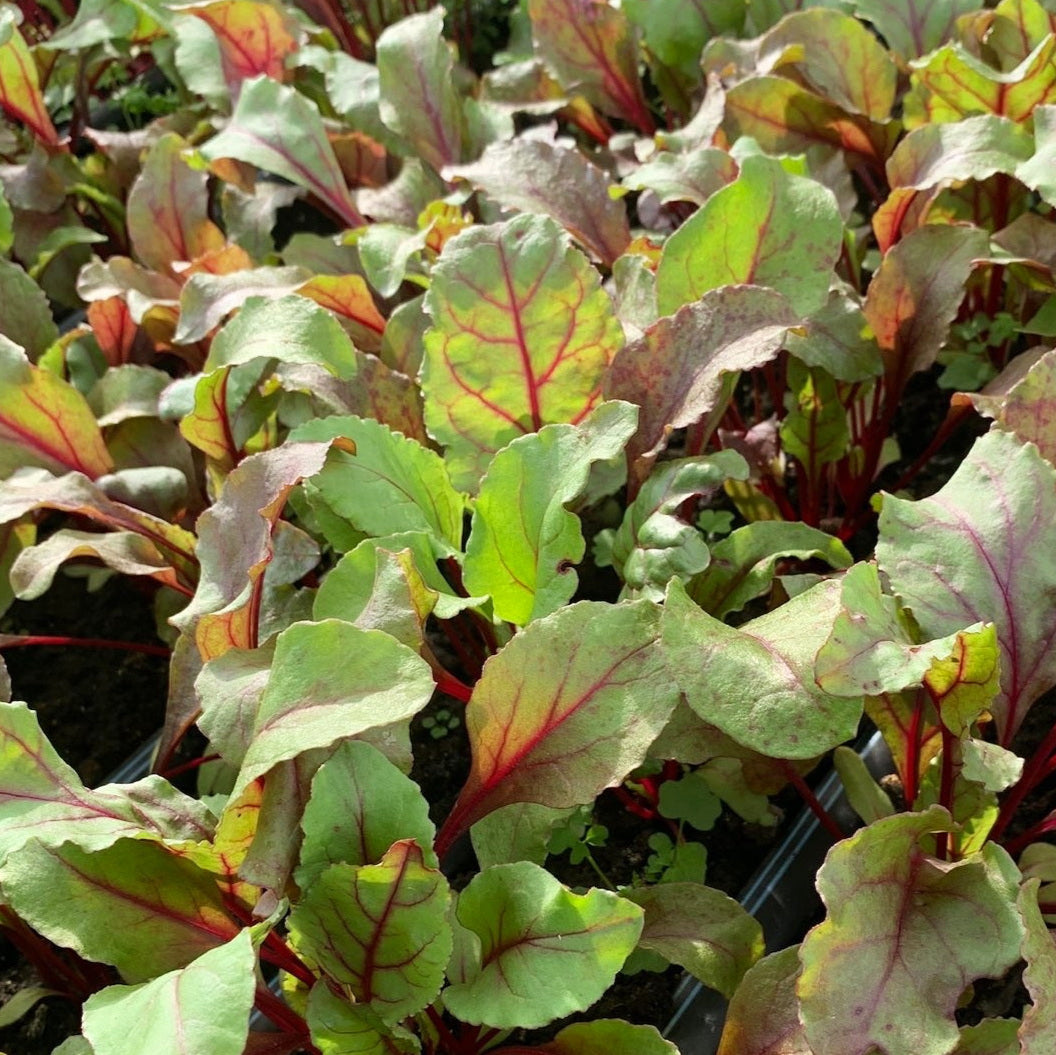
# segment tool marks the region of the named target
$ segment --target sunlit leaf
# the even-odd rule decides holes
[[[551,423],[580,423],[601,399],[601,377],[622,343],[622,333],[607,295],[601,288],[598,273],[552,219],[526,213],[504,224],[471,227],[448,243],[435,267],[425,305],[434,322],[425,336],[426,356],[421,380],[426,402],[426,421],[432,435],[447,447],[445,456],[456,487],[475,491],[491,456],[512,439]]]
[[[535,51],[554,72],[563,86],[586,96],[591,103],[607,114],[627,119],[644,135],[653,135],[655,123],[646,103],[638,73],[637,43],[633,28],[625,13],[601,0],[529,0],[528,9],[530,15]]]
[[[563,1015],[585,1009],[604,993],[636,943],[642,928],[642,909],[611,892],[593,889],[584,894],[574,894],[543,869],[527,862],[496,866],[476,876],[458,897],[455,957],[449,973],[451,984],[444,991],[445,1005],[463,1021],[500,1028],[539,1027]]]
[[[24,124],[39,139],[48,146],[58,146],[59,139],[42,95],[36,63],[17,25],[17,8],[6,7],[0,11],[0,106],[13,121]]]
[[[350,989],[357,1000],[369,1004],[387,1024],[394,1024],[429,1005],[441,988],[452,945],[451,929],[446,919],[450,894],[444,875],[425,864],[420,846],[410,839],[395,842],[376,864],[333,864],[320,873],[290,915],[290,923],[298,943],[331,978]]]
[[[206,952],[184,968],[166,973],[139,986],[111,986],[89,997],[83,1012],[83,1032],[91,1042],[94,1055],[120,1055],[128,1049],[129,1037],[134,1034],[137,1043],[156,1055],[193,1055],[206,1051],[213,1055],[242,1055],[249,1031],[249,1016],[254,999],[256,959],[249,930],[243,930],[228,943]]]
[[[496,616],[522,626],[556,610],[570,600],[579,582],[573,567],[583,559],[585,544],[578,518],[566,508],[586,489],[592,463],[617,457],[634,429],[637,416],[631,404],[610,402],[600,405],[580,426],[550,425],[512,442],[495,456],[482,483],[475,506],[464,564],[465,587],[474,594],[491,594]]]
[[[510,802],[530,801],[561,808],[592,802],[602,789],[617,783],[642,759],[672,711],[678,696],[658,649],[659,615],[656,605],[640,600],[613,606],[583,601],[532,623],[487,662],[466,710],[466,726],[473,755],[471,773],[436,843],[441,856],[452,839],[486,814]],[[576,766],[568,766],[568,758],[576,757]]]
[[[904,813],[876,822],[834,847],[818,875],[818,888],[828,912],[827,920],[809,932],[801,947],[802,972],[797,987],[805,1032],[814,1055],[866,1055],[880,1047],[893,1055],[946,1055],[959,1038],[953,1014],[962,993],[976,978],[999,977],[1019,959],[1024,928],[1014,904],[1020,875],[1008,855],[994,843],[956,863],[930,859],[920,847],[920,838],[933,830],[949,830],[950,816],[938,807],[921,814]],[[934,943],[935,933],[957,934],[956,943]]]
[[[349,227],[359,227],[365,222],[354,205],[316,107],[297,91],[263,75],[245,81],[231,120],[220,134],[207,142],[200,150],[210,160],[232,157],[275,173],[318,196]]]
[[[622,1020],[596,1019],[589,1022],[580,1022],[564,1027],[552,1040],[536,1050],[547,1055],[678,1055],[674,1044],[662,1037],[655,1027],[631,1024]]]
[[[386,321],[379,311],[362,275],[317,275],[296,290],[298,295],[313,301],[337,315],[350,332],[357,346],[368,352],[377,352],[380,348],[382,335],[386,329]]]
[[[784,294],[797,312],[805,315],[821,307],[827,298],[832,269],[840,250],[843,226],[833,192],[810,180],[788,174],[778,161],[758,155],[746,158],[736,181],[711,196],[701,209],[666,242],[657,273],[658,304],[662,314],[669,315],[713,289],[726,285],[749,284],[767,286]]]

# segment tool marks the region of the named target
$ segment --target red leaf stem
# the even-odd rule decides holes
[[[782,771],[806,804],[815,815],[820,823],[836,842],[843,840],[844,834],[831,816],[825,809],[801,776],[790,762],[781,759],[780,763]]]
[[[991,832],[991,839],[1000,842],[1003,834],[1024,799],[1045,776],[1056,763],[1056,725],[1054,725],[1028,761],[1020,779],[1013,787],[1001,805],[997,820]]]
[[[320,1055],[319,1049],[310,1043],[310,1035],[306,1022],[283,1001],[264,987],[257,987],[254,1004],[260,1012],[285,1032],[291,1033],[303,1038],[302,1042],[303,1050],[313,1055]]]
[[[437,689],[458,700],[463,703],[468,703],[472,695],[473,689],[442,668],[434,667],[433,674]]]
[[[100,649],[109,649],[136,652],[168,658],[171,654],[171,650],[165,646],[146,643],[106,639],[43,635],[0,635],[0,650],[34,645],[51,646],[76,646]]]

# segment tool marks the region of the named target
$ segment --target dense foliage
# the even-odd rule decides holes
[[[1056,332],[1056,4],[1049,0],[840,0],[814,5],[788,0],[525,0],[489,70],[479,9],[379,1],[285,7],[271,0],[90,0],[71,9],[0,3],[0,427],[1,600],[40,597],[67,561],[154,580],[159,632],[172,648],[169,703],[154,774],[133,784],[85,788],[23,703],[0,703],[0,906],[5,924],[114,970],[84,988],[83,1030],[61,1053],[197,1052],[666,1054],[677,1050],[652,1027],[606,1019],[568,1025],[543,1042],[523,1034],[593,1006],[621,971],[676,964],[732,999],[722,1055],[937,1055],[1055,1050],[1056,952],[1044,920],[1056,917],[1056,814],[1020,824],[1022,801],[1056,770],[1056,726],[1024,760],[1012,750],[1030,709],[1056,682],[1056,355],[1045,344]],[[827,914],[798,947],[765,957],[762,929],[733,898],[709,886],[698,838],[725,808],[758,825],[775,822],[769,799],[792,784],[829,825],[808,774],[832,756],[866,825],[834,846],[816,880]],[[562,851],[586,859],[601,833],[590,812],[608,788],[661,835],[656,867],[626,883],[573,890],[546,867]],[[429,719],[437,737],[463,724],[472,756],[468,779],[440,814],[411,779],[410,723],[441,692],[447,707]],[[999,978],[1025,961],[1023,1014],[960,1026],[954,1014],[979,979]],[[896,802],[845,747],[871,720],[894,759]],[[196,797],[160,775],[193,725],[209,742]],[[956,466],[937,456],[960,427],[992,423]],[[91,127],[93,97],[141,128]],[[85,304],[85,320],[60,334],[52,309]],[[254,1006],[280,1033],[250,1029]]]

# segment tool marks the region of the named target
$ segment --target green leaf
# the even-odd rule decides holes
[[[815,1055],[866,1055],[880,1047],[892,1055],[947,1055],[959,1038],[953,1015],[961,994],[977,978],[1002,976],[1019,958],[1024,926],[1014,905],[1020,875],[1006,852],[992,843],[961,861],[946,862],[927,857],[919,845],[923,835],[952,828],[948,813],[936,807],[923,814],[901,814],[881,820],[833,847],[819,873],[817,886],[828,911],[826,920],[809,932],[801,947],[802,972],[798,985],[802,1023]],[[958,936],[955,943],[933,941],[936,933]]]
[[[642,930],[643,910],[612,892],[595,890],[575,895],[539,866],[521,862],[495,866],[476,876],[457,898],[456,950],[448,974],[451,983],[443,994],[446,1007],[462,1021],[503,1029],[540,1027],[569,1013],[585,1010],[606,991],[635,945]]]
[[[726,285],[749,283],[769,287],[785,295],[796,312],[803,315],[820,309],[827,299],[833,268],[842,244],[843,225],[833,192],[811,180],[788,174],[779,161],[759,155],[746,158],[736,181],[717,192],[666,242],[656,277],[661,314],[670,315],[683,305],[699,299],[705,292]]]
[[[37,985],[19,989],[0,1006],[0,1028],[7,1028],[20,1020],[42,1000],[52,995],[62,995],[59,991]]]
[[[728,615],[739,611],[751,600],[764,594],[771,587],[780,561],[791,557],[800,560],[822,559],[834,568],[848,568],[854,560],[842,542],[827,533],[798,522],[757,521],[737,529],[726,538],[711,545],[711,561],[707,569],[689,584],[687,591],[697,604],[716,619],[722,620]]]
[[[633,190],[652,190],[664,204],[674,201],[689,201],[702,206],[714,193],[736,180],[738,171],[736,161],[725,151],[709,146],[681,153],[659,152],[648,161],[623,178],[621,185]]]
[[[13,853],[29,838],[53,847],[71,841],[84,850],[101,850],[126,837],[176,841],[209,839],[212,830],[211,815],[202,804],[176,790],[164,779],[153,775],[129,785],[107,785],[93,791],[85,787],[74,770],[63,761],[40,729],[36,714],[23,703],[0,703],[0,834],[0,860]]]
[[[1020,165],[1016,172],[1016,177],[1030,188],[1038,192],[1049,205],[1056,204],[1056,178],[1054,174],[1053,160],[1056,155],[1056,105],[1038,106],[1033,113],[1036,146],[1034,156]]]
[[[907,62],[928,53],[956,35],[955,24],[958,17],[976,9],[973,0],[946,0],[940,4],[929,0],[855,0],[857,14],[871,22],[898,59]]]
[[[13,213],[4,191],[0,187],[0,254],[5,254],[11,249],[14,240]]]
[[[633,28],[625,12],[608,5],[592,5],[590,18],[585,20],[575,0],[527,0],[535,52],[556,75],[562,86],[581,94],[605,113],[629,120],[643,135],[652,136],[655,125],[647,106],[638,72],[638,46]]]
[[[630,237],[626,208],[621,201],[610,196],[611,177],[593,164],[579,151],[536,139],[519,138],[489,145],[480,159],[472,164],[447,168],[444,177],[466,180],[505,208],[547,214],[557,221],[589,252],[607,267],[628,248]]]
[[[1019,892],[1018,905],[1025,929],[1022,954],[1027,963],[1023,976],[1024,982],[1033,1004],[1025,1010],[1019,1036],[1021,1055],[1043,1055],[1056,1041],[1056,954],[1051,935],[1038,907],[1039,878],[1026,880]]]
[[[241,1055],[245,1047],[256,983],[255,974],[256,958],[249,930],[242,930],[233,940],[207,952],[183,969],[172,971],[138,986],[111,986],[89,997],[83,1010],[83,1029],[95,1055],[120,1055],[127,1052],[130,1036],[135,1036],[137,1045],[157,1055]]]
[[[316,106],[294,89],[262,75],[244,82],[233,116],[222,132],[206,143],[200,150],[210,160],[232,157],[279,175],[318,196],[350,227],[358,227],[366,223],[355,208]]]
[[[18,265],[6,259],[0,259],[0,300],[4,305],[3,315],[0,319],[0,335],[24,349],[30,362],[36,362],[59,336],[46,295],[37,283]]]
[[[750,968],[731,1000],[717,1055],[816,1055],[807,1044],[799,1018],[796,984],[800,971],[799,946],[793,946],[767,956]]]
[[[621,1020],[598,1019],[590,1022],[579,1022],[565,1027],[548,1043],[537,1050],[548,1055],[678,1055],[678,1049],[670,1041],[664,1040],[654,1026],[634,1025]]]
[[[580,423],[601,399],[601,382],[608,365],[623,343],[622,332],[596,270],[552,219],[525,213],[501,225],[470,227],[448,243],[434,269],[424,305],[434,321],[426,336],[422,381],[429,432],[446,447],[445,456],[456,487],[474,492],[492,455],[519,435],[538,431],[545,423]]]
[[[470,775],[436,842],[441,857],[455,837],[486,814],[512,802],[531,801],[558,808],[590,803],[605,787],[615,785],[644,760],[647,750],[674,709],[678,693],[658,652],[659,610],[647,601],[611,605],[583,601],[533,622],[488,661],[464,714],[473,757]]]
[[[737,901],[717,890],[696,883],[666,882],[654,886],[630,889],[623,895],[644,909],[645,919],[639,947],[655,952],[684,968],[700,981],[730,998],[737,989],[745,973],[763,953],[763,935],[761,926]]]
[[[878,348],[858,303],[847,296],[834,291],[825,306],[806,321],[806,334],[791,333],[786,343],[787,351],[809,367],[820,367],[833,377],[842,381],[864,381],[883,373],[883,365]]]
[[[527,861],[542,865],[547,858],[551,834],[555,827],[572,814],[572,810],[545,806],[532,802],[517,802],[498,809],[479,820],[471,828],[472,845],[481,871],[493,865]]]
[[[302,890],[309,890],[322,872],[331,864],[338,863],[360,866],[379,863],[391,845],[400,840],[416,840],[422,850],[424,867],[436,868],[436,858],[431,849],[434,830],[428,816],[428,805],[417,785],[402,773],[377,749],[362,741],[347,741],[316,772],[301,824],[304,834],[299,866],[293,877]]]
[[[640,405],[638,432],[628,445],[627,454],[632,480],[643,480],[657,454],[665,448],[671,431],[704,419],[714,425],[732,394],[732,385],[740,371],[756,367],[777,357],[789,330],[800,320],[783,295],[765,288],[752,286],[716,288],[678,311],[673,317],[660,319],[639,339],[626,346],[615,358],[605,380],[605,399],[625,399]]]
[[[869,286],[863,310],[883,355],[886,380],[892,392],[901,392],[911,374],[930,368],[946,340],[950,325],[964,297],[966,283],[976,259],[988,255],[986,232],[967,226],[926,225],[910,232],[886,253]]]
[[[424,531],[457,552],[461,547],[464,500],[453,488],[443,461],[432,451],[373,420],[349,416],[324,418],[298,427],[290,434],[290,440],[323,440],[342,436],[354,442],[356,452],[333,451],[323,469],[312,479],[310,487],[338,515],[366,534],[382,536],[409,531]]]
[[[331,619],[316,623],[296,623],[279,635],[270,677],[257,714],[252,739],[232,794],[236,794],[279,762],[295,758],[304,751],[327,746],[379,726],[410,718],[428,703],[434,689],[430,667],[411,650],[380,630],[361,630],[341,620]]]
[[[991,705],[1000,743],[1007,747],[1033,701],[1056,681],[1056,656],[1047,644],[1056,631],[1053,610],[1047,599],[1056,586],[1056,572],[1049,558],[1056,515],[1056,471],[1031,444],[1021,444],[1009,434],[994,430],[978,441],[950,480],[935,496],[915,502],[884,496],[876,557],[893,590],[908,607],[926,639],[959,632],[969,621],[985,619],[994,622],[1001,651],[1000,666],[1001,691]]]
[[[465,587],[473,594],[491,594],[496,616],[521,626],[559,609],[571,599],[579,582],[573,568],[584,556],[585,545],[578,517],[565,508],[586,490],[592,463],[618,457],[637,422],[637,409],[626,402],[606,402],[595,409],[579,426],[551,425],[515,440],[495,455],[482,482],[474,510],[464,564]]]
[[[700,530],[676,516],[677,511],[686,500],[719,489],[727,478],[748,479],[748,465],[735,451],[721,451],[709,457],[681,459],[660,464],[647,479],[633,501],[627,508],[620,528],[599,533],[595,546],[603,547],[596,558],[598,563],[615,567],[625,585],[620,597],[643,596],[661,601],[667,584],[673,577],[685,582],[706,568],[710,560],[710,551]]]
[[[248,363],[257,358],[273,358],[284,363],[304,363],[321,365],[337,377],[354,378],[359,369],[355,348],[333,313],[301,296],[285,295],[279,299],[249,298],[233,318],[213,338],[203,371],[207,372],[221,367]],[[295,272],[293,285],[299,284],[300,269]]]
[[[449,45],[443,36],[444,11],[435,8],[428,12],[405,18],[385,30],[378,39],[376,59],[380,93],[379,110],[383,122],[410,144],[416,154],[438,171],[445,166],[462,161],[463,120],[460,100],[455,87],[453,74],[454,66]]]
[[[333,994],[326,984],[315,984],[309,992],[306,1017],[313,1042],[323,1055],[416,1055],[421,1049],[418,1040],[409,1034],[395,1035],[370,1005],[359,1003],[352,1003]]]
[[[669,665],[690,705],[700,716],[743,745],[773,758],[810,759],[855,736],[862,711],[863,699],[843,699],[825,693],[814,683],[814,655],[829,633],[839,610],[839,584],[830,580],[822,582],[773,611],[733,630],[697,608],[677,581],[670,585],[664,612],[663,646]]]
[[[232,939],[241,929],[227,913],[214,877],[156,843],[125,838],[110,846],[86,852],[69,843],[51,848],[32,838],[0,865],[0,887],[5,902],[29,925],[55,943],[75,950],[86,959],[113,964],[130,984],[148,980],[163,972],[186,966],[203,953]]]
[[[860,755],[851,748],[841,745],[835,749],[833,761],[850,804],[858,815],[867,825],[895,813],[895,809],[888,795],[876,782]]]
[[[658,809],[662,816],[677,820],[683,820],[699,831],[710,831],[722,812],[721,800],[710,788],[703,772],[694,770],[679,779],[664,781],[660,787]]]
[[[297,943],[337,984],[348,986],[357,1000],[368,1004],[390,1026],[430,1005],[440,990],[453,943],[447,917],[450,895],[447,883],[439,871],[425,865],[421,848],[412,840],[396,841],[376,865],[333,864],[320,874],[291,913],[289,922]]]
[[[851,441],[846,408],[841,400],[835,379],[822,369],[806,368],[795,359],[790,359],[787,372],[786,414],[779,429],[783,451],[803,464],[809,479],[816,480],[824,466],[838,461],[848,453]]]
[[[164,5],[156,0],[88,0],[78,5],[76,17],[64,26],[47,41],[44,46],[58,50],[78,50],[119,40],[137,43],[147,42],[157,35],[163,27],[168,27],[171,21]]]

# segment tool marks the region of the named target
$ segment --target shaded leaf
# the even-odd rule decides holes
[[[682,966],[700,981],[730,998],[737,989],[744,974],[763,953],[762,927],[738,902],[719,891],[697,883],[679,882],[663,882],[656,885],[631,889],[623,895],[645,910],[644,928],[639,939],[639,947],[659,954],[670,962]]]
[[[8,260],[0,259],[0,299],[4,306],[3,315],[0,319],[0,334],[24,349],[29,360],[35,363],[59,336],[47,297],[41,287],[18,265]]]
[[[900,814],[877,822],[832,848],[818,876],[818,887],[829,916],[809,933],[801,946],[802,972],[797,987],[805,1032],[815,1055],[866,1055],[879,1047],[894,1055],[946,1055],[959,1038],[953,1012],[967,985],[981,977],[999,977],[1019,959],[1024,927],[1014,906],[1019,873],[1004,850],[993,844],[959,862],[945,862],[929,858],[920,847],[920,838],[933,830],[950,830],[950,816],[939,807],[920,814]],[[933,942],[935,933],[957,934],[956,944]]]
[[[883,356],[886,381],[893,393],[900,393],[910,376],[931,366],[946,339],[950,325],[964,297],[966,284],[975,259],[987,255],[986,234],[975,227],[928,225],[909,233],[885,255],[869,286],[863,309]]]
[[[601,399],[602,376],[623,341],[609,298],[600,287],[598,273],[552,219],[525,213],[504,224],[469,228],[448,243],[434,269],[424,305],[434,321],[426,335],[422,385],[426,402],[426,421],[431,434],[447,447],[445,455],[455,486],[474,491],[491,456],[512,439],[551,423],[580,423]]]
[[[775,359],[789,329],[800,320],[784,297],[773,290],[752,286],[715,289],[704,294],[697,302],[681,308],[673,317],[659,319],[642,338],[627,346],[616,356],[605,380],[604,392],[607,399],[623,399],[640,404],[638,432],[628,445],[627,453],[632,481],[644,479],[655,456],[664,449],[671,429],[684,427],[723,409],[732,391],[725,385],[730,376]]]
[[[572,598],[579,581],[572,567],[584,558],[585,545],[578,517],[566,508],[586,490],[592,463],[617,458],[634,429],[637,416],[633,405],[610,401],[599,406],[580,426],[550,425],[510,443],[494,457],[483,480],[474,510],[464,563],[464,582],[470,593],[491,595],[496,616],[521,626],[558,609]]]
[[[379,108],[382,121],[410,144],[416,154],[438,171],[446,165],[455,164],[462,160],[462,121],[461,104],[454,85],[452,53],[443,36],[444,12],[435,8],[429,12],[410,16],[387,28],[378,39],[376,60],[380,94]]]
[[[359,227],[365,222],[355,208],[316,107],[297,91],[263,75],[245,81],[231,120],[220,134],[207,142],[200,150],[209,159],[235,158],[277,174],[316,195],[350,227]]]
[[[1056,953],[1051,934],[1038,907],[1039,879],[1028,879],[1019,890],[1018,905],[1025,929],[1022,952],[1027,964],[1022,980],[1031,997],[1032,1005],[1025,1010],[1019,1036],[1021,1055],[1042,1055],[1056,1040],[1056,1005],[1052,1002],[1056,991]]]
[[[431,847],[434,830],[428,816],[428,804],[417,785],[401,772],[375,747],[360,741],[349,741],[342,744],[317,771],[312,781],[311,796],[305,807],[301,823],[304,838],[295,880],[302,890],[309,890],[316,880],[331,864],[340,863],[356,866],[380,863],[392,844],[402,840],[415,840],[422,851],[421,862],[426,868],[436,868],[437,861]]]
[[[814,1055],[806,1040],[799,1018],[795,987],[800,971],[798,945],[767,956],[749,969],[741,985],[731,999],[717,1055]]]
[[[690,201],[701,206],[716,192],[737,179],[737,162],[725,151],[709,146],[681,153],[659,152],[624,178],[620,185],[633,190],[652,190],[663,204],[676,201]]]
[[[451,929],[446,919],[450,894],[442,873],[425,865],[421,847],[412,840],[396,841],[376,865],[335,864],[323,870],[291,913],[290,922],[298,943],[332,979],[351,990],[357,1000],[369,1004],[387,1024],[394,1024],[429,1005],[441,988],[452,945]]]
[[[591,802],[604,788],[618,783],[641,761],[673,709],[678,695],[657,648],[659,613],[656,605],[641,600],[613,606],[584,601],[533,622],[487,662],[464,714],[473,757],[471,772],[436,842],[441,857],[455,836],[491,811],[512,802],[529,801],[563,808]]]
[[[758,521],[739,528],[711,546],[710,565],[688,585],[687,592],[702,609],[719,620],[742,609],[748,602],[769,590],[776,575],[779,561],[790,557],[799,560],[822,559],[834,568],[850,568],[852,556],[838,539],[806,524],[780,521]]]
[[[315,984],[308,995],[306,1018],[314,1043],[324,1055],[410,1055],[421,1051],[417,1040],[408,1034],[396,1036],[369,1004],[350,1002],[334,995],[325,984]]]
[[[888,48],[900,59],[907,62],[926,54],[955,36],[955,24],[958,17],[975,9],[974,0],[947,0],[937,3],[933,0],[856,0],[856,13],[871,22],[887,43]]]
[[[748,284],[767,286],[785,295],[795,311],[805,315],[824,305],[842,240],[843,225],[833,193],[814,181],[788,174],[778,161],[756,154],[744,160],[737,180],[713,194],[698,212],[667,240],[657,272],[658,307],[667,316],[712,290],[725,285]]]
[[[654,1026],[634,1025],[621,1020],[597,1019],[589,1022],[574,1023],[559,1031],[554,1039],[536,1050],[551,1055],[677,1055],[677,1049],[671,1042],[663,1039]]]
[[[127,209],[128,234],[135,254],[142,263],[156,271],[174,274],[173,264],[195,260],[208,252],[222,248],[226,242],[223,233],[208,216],[207,173],[193,169],[183,157],[185,141],[171,132],[157,140],[147,153],[140,173],[129,194]]]
[[[1051,605],[1045,600],[1056,585],[1047,555],[1056,508],[1050,510],[1056,473],[1031,444],[1020,445],[1010,434],[994,431],[980,439],[948,483],[934,496],[914,503],[885,495],[876,557],[893,590],[911,611],[925,638],[953,634],[972,621],[984,619],[994,622],[1001,651],[1001,691],[990,706],[1002,745],[1008,745],[1033,701],[1056,681],[1056,661],[1049,644],[1056,632]]]
[[[855,736],[862,713],[863,699],[845,699],[823,692],[814,681],[814,655],[827,637],[839,612],[839,584],[827,579],[780,607],[733,630],[697,608],[677,581],[670,584],[664,612],[663,648],[670,667],[690,706],[702,717],[741,744],[769,756],[790,759],[810,759]]]
[[[462,1021],[500,1028],[536,1028],[572,1012],[584,1010],[609,987],[642,931],[642,909],[613,893],[597,889],[575,895],[542,868],[526,862],[495,866],[475,876],[458,897],[455,953],[444,998],[445,1005]]]
[[[576,240],[605,265],[609,266],[623,253],[630,241],[628,219],[623,203],[609,195],[610,177],[594,165],[579,151],[537,139],[519,138],[489,145],[480,159],[469,165],[455,166],[443,170],[445,178],[466,180],[505,208],[547,214],[567,229]]]
[[[228,943],[204,953],[185,968],[169,972],[139,986],[111,986],[89,997],[83,1010],[83,1029],[95,1055],[120,1055],[128,1050],[129,1037],[134,1034],[137,1043],[156,1055],[242,1055],[249,1031],[249,1015],[254,1001],[256,959],[249,930],[243,930]]]
[[[154,842],[124,839],[108,847],[86,852],[69,843],[51,848],[32,838],[0,866],[0,886],[6,903],[37,931],[61,946],[73,948],[87,959],[113,964],[130,984],[151,979],[159,973],[186,966],[203,953],[232,939],[240,928],[224,909],[217,885],[211,876]]]
[[[822,368],[833,377],[842,381],[863,381],[883,373],[883,365],[878,347],[859,304],[849,297],[833,292],[825,306],[806,320],[805,333],[791,332],[786,343],[787,350],[807,366]]]

